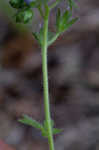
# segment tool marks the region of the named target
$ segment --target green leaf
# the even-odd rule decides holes
[[[55,32],[48,31],[48,41],[52,39],[55,34],[53,33]]]
[[[66,10],[63,15],[61,19],[61,21],[63,25],[67,23],[70,19],[72,15],[71,11]]]
[[[59,37],[60,33],[59,32],[55,33],[55,34],[48,42],[48,46],[52,45],[57,39]]]
[[[76,3],[75,4],[74,0],[68,0],[69,6],[72,11],[73,7],[77,8],[78,7]]]
[[[48,129],[46,119],[43,124],[43,126],[41,130],[42,136],[47,137],[48,137]],[[51,124],[52,130],[53,135],[58,134],[61,132],[63,131],[61,129],[53,128],[54,126],[54,122],[55,121],[51,120]]]
[[[65,29],[64,28],[68,23],[72,15],[71,11],[66,10],[60,20],[59,31],[60,32],[61,32]]]
[[[62,129],[54,128],[53,129],[53,134],[58,134],[62,132]]]
[[[27,23],[31,20],[33,16],[33,11],[29,8],[25,8],[27,9],[23,9],[17,12],[16,16],[15,14],[16,20],[17,23],[22,23],[26,24]]]
[[[43,43],[43,28],[41,28],[39,32],[34,32],[32,33],[34,37],[38,42],[41,46]]]
[[[63,26],[63,28],[61,32],[65,32],[67,30],[75,23],[77,23],[75,22],[79,19],[78,18],[79,17],[74,18],[67,23],[67,24]]]
[[[41,131],[42,135],[42,136],[47,138],[48,136],[48,130],[47,132],[48,128],[47,130],[47,124],[46,120],[44,120],[43,127]]]
[[[68,10],[65,11],[61,17],[61,14],[59,9],[56,16],[56,28],[57,32],[62,33],[60,32],[64,32],[62,31],[64,30],[71,19],[72,15],[72,12]]]
[[[43,137],[47,138],[48,136],[48,134],[47,129],[46,131],[43,127],[41,131]]]
[[[32,119],[33,118],[26,116],[28,115],[24,115],[23,118],[18,120],[19,122],[33,127],[37,129],[41,129],[40,130],[42,129],[42,125],[38,122],[37,121]]]
[[[17,9],[25,7],[24,6],[24,0],[10,0],[9,3],[12,7]]]
[[[59,7],[56,15],[56,30],[59,31],[60,21],[61,17],[61,13]]]
[[[43,28],[41,28],[39,34],[39,39],[42,46],[43,43],[43,35],[44,31]]]
[[[35,40],[39,41],[39,37],[38,33],[34,32],[32,32],[33,37],[34,35]]]
[[[55,37],[55,33],[53,32],[48,31],[48,46],[49,46],[49,43],[50,43],[50,45],[56,40],[52,40]],[[52,42],[51,41],[52,41]],[[50,42],[51,42],[51,43]]]
[[[62,129],[55,128],[54,127],[52,131],[53,135],[58,134],[62,132]],[[48,137],[48,133],[46,129],[45,131],[44,129],[40,132],[42,132],[42,136],[47,137]]]

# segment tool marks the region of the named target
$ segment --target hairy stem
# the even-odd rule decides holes
[[[47,61],[47,51],[48,45],[47,47],[48,37],[48,26],[49,10],[47,6],[46,7],[44,21],[44,31],[43,38],[42,53],[42,64],[43,78],[43,82],[44,96],[44,100],[45,114],[45,118],[47,125],[48,137],[48,141],[50,150],[54,150],[54,146],[53,137],[51,123],[50,109],[49,96],[48,81],[48,76]]]

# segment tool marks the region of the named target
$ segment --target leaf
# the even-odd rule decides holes
[[[60,23],[59,31],[62,32],[64,29],[64,25],[65,27],[68,23],[72,15],[71,11],[66,10],[61,18]]]
[[[44,120],[43,127],[41,131],[42,135],[42,136],[47,138],[48,137],[47,124],[46,120]]]
[[[9,3],[12,7],[17,9],[25,7],[24,6],[24,0],[10,0]]]
[[[47,45],[49,46],[53,44],[51,43],[55,43],[53,42],[57,39],[56,34],[56,33],[48,31],[48,40]]]
[[[75,4],[74,0],[68,0],[69,6],[72,11],[73,7],[77,8],[78,7],[76,3]]]
[[[27,9],[23,9],[17,12],[15,16],[16,18],[16,22],[18,23],[22,23],[26,24],[27,23],[31,20],[33,16],[33,11],[29,8],[25,8]]]
[[[54,32],[50,32],[49,30],[48,35],[48,41],[50,41],[54,36],[55,35]]]
[[[60,11],[60,9],[57,13],[56,18],[56,28],[57,32],[61,33],[62,32],[69,26],[70,26],[71,22],[72,21],[70,21],[72,16],[72,12],[68,10],[65,11],[61,17]]]
[[[43,43],[43,28],[41,28],[39,32],[32,32],[32,33],[34,37],[38,42],[41,46]]]
[[[31,9],[27,9],[29,10],[26,10],[24,17],[24,23],[27,23],[32,19],[33,15],[33,11]]]
[[[26,116],[28,115],[24,115],[23,118],[24,119],[19,119],[19,122],[33,127],[37,129],[41,129],[40,130],[42,129],[42,125],[38,122],[37,121],[32,119],[33,118]]]
[[[47,137],[48,137],[48,131],[46,119],[43,124],[43,126],[41,130],[42,136]],[[58,133],[62,132],[62,130],[57,128],[53,128],[54,126],[54,122],[55,121],[51,120],[51,124],[53,136],[55,134],[60,134]]]
[[[79,8],[78,7],[77,3],[73,0],[68,0],[69,6],[72,12],[73,7],[75,8]],[[76,0],[79,1],[81,0]]]
[[[43,137],[46,137],[47,139],[48,135],[47,129],[46,131],[43,127],[41,131]]]
[[[75,22],[79,19],[78,18],[79,17],[74,18],[70,21],[63,27],[62,32],[66,31],[68,29],[75,23],[77,23]]]
[[[63,25],[67,23],[70,19],[72,15],[71,11],[66,10],[63,15],[61,21]]]
[[[34,35],[35,41],[36,39],[39,43],[39,37],[38,33],[34,32],[32,32],[33,37]]]
[[[43,30],[44,32],[43,28],[41,28],[39,34],[39,39],[41,46],[43,43]]]
[[[59,7],[56,15],[56,30],[59,31],[60,21],[61,17],[61,13]]]
[[[69,6],[71,10],[72,10],[72,9],[75,4],[76,3],[72,0],[68,0]]]
[[[58,134],[62,132],[62,129],[54,128],[53,129],[53,134]]]
[[[42,136],[47,137],[48,137],[48,132],[46,119],[43,124],[43,127],[41,131],[42,132]],[[54,122],[55,121],[51,120],[51,125],[53,131]]]

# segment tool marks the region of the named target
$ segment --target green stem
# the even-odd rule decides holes
[[[41,5],[40,6],[39,4],[38,9],[39,10],[41,17],[45,18],[44,17],[43,11]]]
[[[43,80],[44,96],[44,101],[45,113],[45,117],[47,125],[48,135],[48,141],[50,150],[54,150],[53,134],[52,133],[51,120],[50,111],[49,96],[48,81],[48,76],[47,61],[47,47],[48,49],[47,43],[48,39],[47,41],[48,37],[48,26],[49,10],[47,6],[46,7],[45,14],[46,14],[44,18],[44,35],[43,39],[42,52],[42,66],[43,76]]]

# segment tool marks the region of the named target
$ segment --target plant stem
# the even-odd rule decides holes
[[[39,12],[41,16],[41,17],[45,18],[44,17],[43,11],[40,5],[38,7]]]
[[[48,137],[48,141],[50,150],[54,150],[54,146],[53,137],[52,130],[51,121],[50,110],[49,95],[48,80],[48,76],[47,61],[47,51],[48,45],[47,47],[48,37],[48,26],[49,10],[47,6],[44,19],[44,33],[43,38],[42,53],[42,63],[43,79],[43,83],[44,97],[45,117],[47,125]]]

